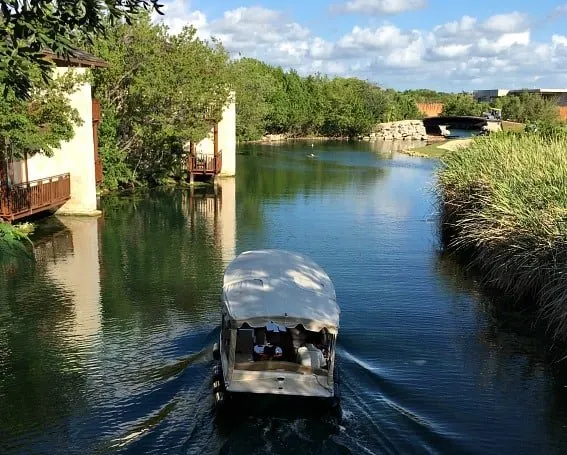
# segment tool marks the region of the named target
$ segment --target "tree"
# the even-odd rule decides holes
[[[161,14],[158,0],[105,0],[101,1],[85,0],[0,0],[0,82],[18,98],[27,98],[32,87],[33,72],[38,68],[45,83],[51,76],[51,64],[44,58],[43,51],[49,49],[59,55],[68,57],[74,49],[74,45],[79,35],[88,41],[105,33],[109,25],[124,20],[128,22],[141,10],[154,10]]]
[[[100,131],[100,152],[104,170],[106,187],[114,188],[124,183],[145,182],[158,183],[166,178],[178,176],[184,167],[184,145],[189,141],[197,142],[205,137],[215,122],[220,120],[223,108],[229,97],[230,77],[227,53],[217,41],[207,43],[197,39],[194,27],[186,27],[178,35],[170,36],[166,25],[153,25],[148,14],[138,17],[131,25],[117,24],[109,28],[106,37],[99,37],[94,40],[91,50],[109,63],[108,68],[94,70],[94,89],[103,109],[103,118]]]
[[[336,78],[329,81],[326,85],[326,92],[329,102],[329,110],[326,116],[322,131],[325,135],[332,136],[354,137],[369,133],[372,129],[382,118],[385,108],[385,99],[382,95],[380,88],[367,82],[354,78]]]
[[[455,95],[451,93],[439,92],[428,89],[415,89],[413,90],[407,90],[401,93],[412,98],[419,103],[443,103],[450,99]]]
[[[489,107],[487,103],[479,102],[474,99],[470,94],[463,93],[453,95],[447,99],[444,103],[442,115],[449,116],[481,116]]]
[[[552,99],[547,99],[536,93],[531,93],[527,91],[523,91],[516,95],[514,94],[498,98],[495,102],[495,107],[502,108],[502,115],[504,119],[509,119],[518,122],[544,122],[553,123],[559,119],[559,114],[556,100]]]
[[[270,67],[256,59],[244,58],[234,62],[231,66],[232,82],[232,86],[237,95],[236,112],[237,117],[236,132],[239,140],[255,140],[261,138],[266,130],[266,119],[271,107],[268,101],[272,96],[275,89],[275,80]]]
[[[415,100],[412,94],[408,92],[397,92],[394,90],[389,89],[384,92],[384,96],[386,97],[385,104],[385,111],[382,117],[382,121],[388,122],[411,119],[419,119],[423,117],[418,108]]]
[[[76,89],[78,83],[82,82],[82,78],[69,71],[47,83],[43,82],[40,76],[37,72],[31,75],[32,84],[28,99],[23,100],[18,97],[15,91],[8,87],[0,87],[6,95],[0,99],[0,159],[21,159],[26,155],[30,156],[41,152],[51,157],[54,149],[59,147],[62,141],[70,140],[74,135],[74,127],[81,124],[82,120],[77,110],[71,106],[68,95]]]

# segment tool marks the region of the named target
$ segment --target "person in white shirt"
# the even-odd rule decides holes
[[[259,357],[261,361],[262,360],[268,360],[272,358],[276,359],[282,357],[283,353],[282,349],[280,347],[267,344],[269,345],[254,345],[254,351],[255,355]]]

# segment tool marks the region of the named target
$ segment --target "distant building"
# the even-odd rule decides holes
[[[473,92],[473,96],[477,101],[492,102],[497,98],[512,95],[516,95],[524,92],[540,94],[542,96],[548,98],[556,98],[559,106],[567,106],[567,89],[557,89],[535,88],[533,89],[501,89],[479,90]]]

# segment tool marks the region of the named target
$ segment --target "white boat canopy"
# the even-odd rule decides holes
[[[246,322],[253,327],[259,327],[271,322],[291,328],[301,324],[308,330],[319,331],[325,328],[332,333],[338,333],[340,311],[332,281],[322,268],[310,259],[300,254],[283,250],[257,250],[242,253],[232,261],[225,271],[223,286],[223,298],[227,313],[239,326]]]

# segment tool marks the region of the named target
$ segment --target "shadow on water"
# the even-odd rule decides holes
[[[476,272],[465,267],[452,254],[440,252],[437,256],[435,267],[444,284],[457,294],[473,296],[478,323],[476,338],[479,345],[485,348],[490,353],[480,365],[481,375],[487,383],[503,384],[512,383],[514,375],[526,382],[537,381],[546,376],[550,378],[549,387],[543,395],[544,402],[539,404],[546,410],[546,427],[549,437],[556,447],[567,447],[567,392],[567,358],[565,354],[565,345],[551,345],[543,324],[539,322],[535,308],[526,302],[515,302],[500,292],[486,288],[480,284]],[[526,390],[526,401],[530,401],[529,390]]]

